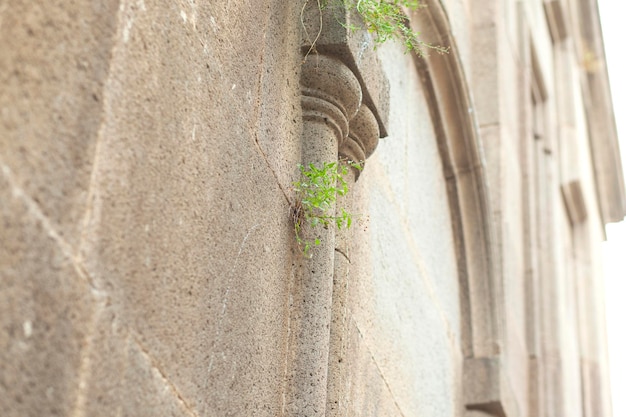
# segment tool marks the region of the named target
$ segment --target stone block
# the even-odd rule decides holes
[[[280,405],[286,326],[285,306],[292,256],[301,256],[294,246],[288,206],[264,160],[252,149],[241,146],[239,154],[209,153],[205,138],[178,154],[178,143],[158,140],[130,143],[112,140],[109,147],[103,147],[101,170],[96,175],[96,209],[86,231],[82,256],[89,272],[111,296],[113,307],[131,329],[137,332],[140,341],[187,397],[197,401],[201,412],[222,414],[226,410],[242,411],[249,406],[269,407],[268,415],[273,415]]]
[[[495,357],[493,358],[476,358],[466,359],[464,365],[464,378],[463,382],[464,390],[464,400],[467,408],[471,410],[483,411],[495,416],[506,416],[502,397],[501,376],[502,371],[500,359]]]

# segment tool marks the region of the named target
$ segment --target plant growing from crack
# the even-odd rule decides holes
[[[391,39],[398,40],[404,44],[406,53],[413,51],[420,57],[426,56],[429,49],[439,53],[448,53],[450,48],[428,43],[420,39],[420,33],[412,30],[408,24],[408,18],[404,10],[415,10],[426,7],[420,0],[316,0],[320,11],[329,8],[343,8],[348,11],[355,10],[359,13],[363,21],[364,29],[373,34],[375,43],[379,45]],[[313,41],[309,52],[315,49],[315,42],[319,36],[319,32],[317,38]],[[356,30],[361,28],[351,25],[349,29]]]
[[[296,240],[305,257],[310,257],[310,251],[314,246],[318,246],[322,243],[318,235],[311,239],[303,237],[303,229],[306,225],[311,232],[318,227],[328,228],[334,224],[338,229],[351,228],[353,215],[342,208],[339,214],[334,206],[338,196],[345,196],[349,190],[348,183],[344,178],[351,167],[362,171],[363,165],[353,161],[341,160],[337,162],[326,162],[319,166],[311,163],[306,166],[298,164],[301,176],[300,180],[293,183],[296,194],[296,198],[291,210]]]
[[[425,7],[419,0],[340,0],[348,11],[354,9],[362,16],[366,30],[375,35],[374,39],[377,44],[381,44],[391,39],[395,39],[400,41],[404,44],[406,52],[415,51],[418,56],[425,56],[427,50],[433,50],[439,53],[447,53],[449,48],[431,44],[421,40],[418,32],[413,31],[408,25],[408,20],[406,15],[403,10],[403,6],[409,10],[415,10]]]

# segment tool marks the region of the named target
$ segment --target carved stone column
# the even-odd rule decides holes
[[[357,243],[352,240],[353,229],[343,229],[336,232],[335,249],[334,274],[332,300],[332,317],[330,327],[330,335],[328,373],[328,389],[326,417],[341,416],[349,415],[348,405],[346,400],[349,396],[349,361],[344,359],[349,354],[347,342],[350,317],[348,302],[350,287],[355,277],[351,277],[350,268],[352,262],[351,249]],[[380,134],[378,123],[374,115],[366,105],[362,105],[356,116],[350,121],[348,138],[340,146],[339,155],[350,160],[364,162],[374,151],[378,143]],[[352,168],[349,177],[345,179],[352,190],[361,171]]]
[[[303,124],[302,141],[302,164],[314,163],[318,167],[325,163],[336,162],[340,156],[361,163],[375,150],[381,131],[384,137],[388,113],[389,98],[388,83],[373,47],[373,42],[366,30],[353,32],[349,27],[358,26],[360,17],[341,8],[320,10],[316,2],[307,2],[302,13],[302,50],[305,55],[301,75]],[[341,277],[335,290],[337,299],[333,304],[333,279],[339,276],[347,278],[349,272],[346,258],[336,258],[337,241],[333,226],[317,231],[303,230],[304,238],[319,237],[321,244],[311,251],[311,259],[302,259],[297,272],[293,294],[291,325],[293,347],[286,402],[286,415],[295,417],[326,416],[328,392],[334,397],[343,393],[336,384],[343,369],[334,369],[335,360],[329,358],[329,351],[334,356],[340,347],[340,340],[345,326],[333,324],[333,339],[331,340],[331,317],[338,317],[333,323],[339,323],[343,320],[340,311],[346,299]],[[346,179],[351,187],[356,181],[360,172],[354,168]],[[341,231],[338,236],[345,242],[350,238]]]
[[[332,297],[332,288],[334,265],[335,227],[308,229],[304,223],[302,233],[309,241],[319,237],[321,243],[312,250],[310,259],[303,259],[297,273],[292,316],[292,328],[295,332],[290,389],[287,405],[287,415],[302,417],[325,416],[329,343]],[[301,78],[303,121],[302,144],[302,164],[314,163],[318,166],[326,162],[337,161],[338,147],[348,135],[349,122],[357,112],[361,103],[361,87],[353,73],[339,60],[322,55],[317,55],[307,60],[303,66]]]

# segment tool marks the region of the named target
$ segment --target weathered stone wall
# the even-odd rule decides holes
[[[81,415],[279,415],[283,406],[284,376],[288,352],[288,285],[296,252],[289,217],[290,186],[299,160],[300,113],[299,98],[299,9],[280,0],[249,3],[203,2],[166,3],[140,0],[97,2],[8,2],[1,7],[0,50],[0,156],[1,262],[0,321],[0,407],[4,416]]]
[[[615,220],[601,201],[612,200],[608,205],[624,213],[623,191],[607,194],[602,191],[612,181],[621,182],[621,164],[604,155],[616,144],[612,114],[602,109],[609,90],[591,87],[591,81],[606,78],[603,52],[588,40],[599,38],[598,17],[595,2],[519,2],[507,1],[485,2],[483,10],[474,10],[475,48],[471,63],[477,119],[483,140],[490,183],[502,280],[502,360],[500,376],[506,386],[500,395],[507,415],[610,415],[606,361],[603,329],[603,304],[599,246],[604,234],[604,223]],[[616,175],[607,182],[598,172],[599,164]],[[608,127],[604,130],[590,129],[588,124],[601,118]]]

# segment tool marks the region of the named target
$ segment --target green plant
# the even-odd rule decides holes
[[[318,167],[312,163],[307,166],[299,164],[301,179],[293,183],[297,198],[292,206],[292,217],[294,225],[296,240],[305,256],[309,256],[310,249],[321,244],[321,239],[317,236],[311,239],[303,238],[303,228],[305,224],[312,230],[319,226],[327,228],[333,224],[339,229],[344,228],[350,228],[353,216],[342,207],[339,215],[336,210],[335,205],[338,196],[344,196],[349,192],[348,184],[344,178],[350,167],[361,170],[363,165],[352,161],[342,160],[338,162],[327,162]]]
[[[420,56],[426,55],[426,50],[430,49],[440,53],[448,53],[448,48],[423,42],[419,37],[419,33],[412,30],[408,25],[407,18],[402,9],[404,7],[413,10],[424,7],[418,0],[342,0],[348,9],[355,8],[362,17],[365,25],[368,31],[375,34],[375,42],[379,44],[391,39],[396,39],[401,41],[404,45],[407,51],[414,51]]]
[[[414,51],[420,56],[425,56],[428,49],[441,53],[447,53],[449,48],[431,44],[421,40],[418,32],[413,31],[408,25],[408,20],[403,8],[414,10],[425,7],[419,0],[325,0],[320,3],[320,8],[332,7],[334,3],[344,7],[348,10],[355,10],[361,15],[366,29],[373,34],[376,44],[381,44],[391,39],[399,40],[404,44],[406,52]],[[350,29],[359,29],[354,26]]]

